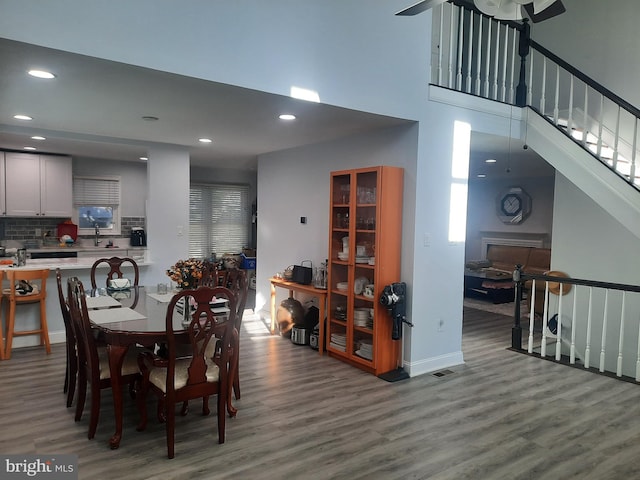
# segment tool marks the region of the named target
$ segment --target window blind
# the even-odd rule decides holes
[[[208,258],[213,252],[219,256],[225,253],[238,253],[249,244],[250,216],[250,209],[248,203],[249,187],[244,185],[225,185],[213,184],[209,185],[193,184],[190,189],[190,215],[189,256],[199,258]]]
[[[98,206],[118,206],[120,203],[120,182],[119,178],[81,177],[74,177],[73,186],[73,197],[74,205],[79,206],[91,205]]]

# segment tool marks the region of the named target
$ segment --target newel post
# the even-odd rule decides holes
[[[518,264],[513,273],[513,279],[515,286],[515,291],[514,300],[515,304],[514,313],[514,324],[512,328],[512,348],[520,350],[522,349],[522,328],[520,322],[521,313],[520,312],[520,300],[522,296],[522,283],[521,281],[522,265]]]
[[[516,100],[515,102],[516,106],[522,107],[526,106],[527,89],[526,80],[526,57],[528,56],[530,49],[530,26],[526,17],[523,21],[523,27],[520,32],[519,43],[520,69],[519,74],[519,82],[516,88]]]

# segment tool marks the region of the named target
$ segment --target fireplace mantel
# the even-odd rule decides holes
[[[544,248],[548,238],[548,234],[542,233],[527,233],[517,234],[510,232],[486,231],[481,231],[481,245],[482,259],[486,259],[487,250],[489,245],[495,245],[518,246],[540,248]]]

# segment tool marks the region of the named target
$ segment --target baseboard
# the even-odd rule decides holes
[[[429,358],[413,362],[404,362],[404,369],[408,372],[411,377],[413,377],[458,365],[464,364],[463,354],[462,351],[459,351],[448,354]]]

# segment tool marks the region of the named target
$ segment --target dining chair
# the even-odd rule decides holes
[[[45,345],[47,355],[51,352],[46,313],[46,287],[49,269],[7,269],[5,273],[10,287],[3,290],[3,295],[8,301],[5,312],[7,324],[6,349],[5,358],[10,359],[14,336],[39,335],[41,345]],[[16,330],[15,325],[16,310],[19,305],[33,304],[39,302],[40,320],[39,328],[24,330]]]
[[[164,409],[166,428],[166,437],[168,458],[174,458],[175,420],[176,405],[192,399],[203,398],[203,415],[209,415],[208,396],[217,395],[217,422],[219,443],[225,443],[225,423],[229,389],[229,355],[232,345],[237,339],[235,332],[235,313],[237,309],[235,295],[229,290],[223,287],[201,287],[193,290],[184,290],[176,294],[169,303],[166,314],[167,357],[161,357],[150,352],[142,352],[138,358],[142,379],[137,398],[140,420],[137,429],[142,432],[146,427],[148,418],[146,400],[147,395],[150,390],[159,398],[159,408]],[[184,298],[183,302],[195,303],[195,311],[191,314],[189,324],[174,330],[174,318],[177,302]],[[229,297],[229,314],[224,317],[214,314],[209,304],[213,297]],[[184,345],[188,345],[191,354],[184,356]]]
[[[137,263],[131,257],[118,257],[114,256],[109,258],[100,258],[94,262],[91,268],[90,275],[91,285],[93,289],[98,288],[96,277],[96,270],[99,265],[106,263],[110,269],[105,280],[105,286],[109,287],[109,281],[114,278],[123,278],[124,276],[120,268],[124,265],[129,264],[133,267],[134,275],[132,286],[138,286],[139,282],[139,269]]]
[[[66,366],[63,392],[67,394],[66,407],[71,407],[75,393],[77,379],[78,365],[77,345],[76,338],[71,320],[68,302],[64,294],[61,272],[58,267],[56,270],[56,279],[59,301],[65,330],[66,342]]]
[[[248,292],[248,278],[246,270],[240,269],[229,269],[225,281],[225,286],[235,293],[237,298],[237,307],[235,321],[235,327],[239,338],[244,310],[245,310]],[[232,374],[233,392],[236,399],[241,399],[239,380],[239,339],[232,352],[234,369],[231,373]]]
[[[90,387],[91,403],[88,439],[94,438],[97,428],[100,411],[100,390],[111,387],[110,371],[106,349],[98,346],[90,321],[86,301],[85,291],[82,282],[73,277],[68,279],[68,300],[70,315],[77,341],[78,350],[78,397],[76,407],[75,421],[80,421],[83,413],[86,397],[87,383]],[[121,368],[122,376],[122,383],[131,385],[140,378],[137,360],[137,350],[133,349],[127,352]]]
[[[218,276],[219,268],[217,263],[206,260],[203,263],[202,279],[200,279],[199,286],[204,286],[213,287],[221,285],[218,280]]]

